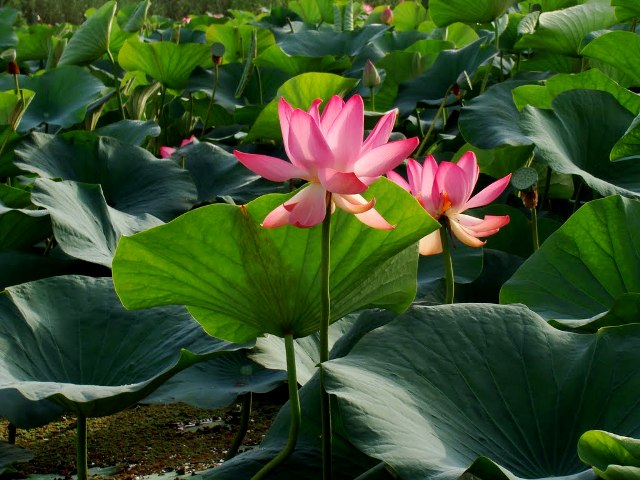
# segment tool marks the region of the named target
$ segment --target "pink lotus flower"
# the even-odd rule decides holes
[[[167,146],[161,146],[160,149],[160,154],[161,158],[170,158],[176,150],[176,148]],[[180,149],[181,148],[188,144],[192,143],[195,139],[195,135],[191,135],[188,139],[183,139],[180,145]]]
[[[300,178],[311,182],[294,196],[268,214],[261,225],[271,228],[289,224],[301,227],[311,227],[322,223],[325,217],[328,197],[332,203],[332,210],[338,207],[354,215],[365,224],[378,229],[394,229],[374,208],[375,200],[365,200],[360,194],[379,177],[402,162],[418,146],[418,138],[413,138],[387,143],[398,111],[393,110],[383,116],[363,143],[364,107],[362,98],[356,94],[345,103],[339,96],[332,96],[321,115],[319,111],[320,99],[315,100],[308,111],[294,108],[282,97],[279,102],[278,108],[284,147],[290,162],[270,156],[233,151],[238,160],[251,170],[269,180],[281,182],[294,178]]]
[[[362,4],[362,10],[367,14],[371,14],[374,9],[374,7],[372,5],[365,3]]]
[[[408,161],[407,168],[409,182],[405,181],[400,175],[392,171],[387,174],[390,179],[415,196],[424,209],[435,219],[446,217],[447,223],[454,235],[463,243],[472,247],[480,247],[485,243],[478,238],[495,234],[502,227],[509,223],[509,216],[486,216],[482,219],[463,214],[465,210],[486,205],[496,199],[506,188],[511,178],[510,174],[494,182],[471,198],[480,172],[475,154],[467,151],[457,163],[443,161],[438,165],[432,155],[425,157],[424,166],[412,159]],[[423,238],[420,242],[419,248],[422,255],[430,255],[443,252],[439,230]]]

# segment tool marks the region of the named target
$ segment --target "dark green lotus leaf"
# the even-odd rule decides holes
[[[640,114],[633,121],[623,136],[613,147],[611,151],[610,157],[612,161],[637,159],[640,155]]]
[[[0,474],[12,471],[12,466],[18,463],[22,463],[27,462],[33,459],[33,454],[28,450],[17,445],[13,445],[6,442],[0,442]]]
[[[51,235],[51,223],[47,212],[43,210],[36,210],[31,202],[29,193],[23,190],[9,187],[5,185],[0,185],[0,250],[19,250],[31,247]]]
[[[133,215],[114,209],[108,205],[100,185],[65,181],[58,182],[47,179],[36,179],[31,198],[35,204],[47,210],[38,211],[50,215],[54,234],[60,248],[67,254],[75,258],[110,267],[119,238],[123,235],[131,235],[163,223],[162,221],[148,214]]]
[[[640,431],[640,414],[635,407],[640,379],[636,366],[640,358],[640,325],[603,329],[594,335],[580,335],[559,331],[526,307],[483,304],[457,304],[432,307],[415,307],[392,322],[369,333],[345,357],[325,363],[327,390],[338,398],[340,414],[350,440],[363,452],[390,465],[400,478],[413,479],[457,478],[466,471],[481,478],[502,479],[594,479],[595,475],[577,458],[576,445],[581,434],[590,429],[614,429],[624,435],[637,435]]]
[[[275,43],[274,35],[268,30],[248,25],[235,26],[228,24],[212,24],[206,30],[206,39],[209,45],[216,43],[220,43],[224,45],[225,49],[223,57],[223,63],[244,63],[245,58],[248,56],[253,33],[255,30],[257,37],[256,48],[258,53],[261,53]]]
[[[639,322],[638,315],[638,311],[640,311],[640,293],[624,293],[616,298],[608,311],[595,315],[590,318],[579,320],[568,319],[560,320],[550,320],[549,323],[559,329],[581,332],[595,333],[601,328],[612,326],[626,325]]]
[[[532,72],[571,73],[578,73],[582,71],[582,62],[581,58],[545,51],[536,51],[531,56],[520,62],[519,69],[522,72]]]
[[[591,32],[604,29],[618,23],[615,13],[615,9],[605,2],[590,2],[560,10],[541,13],[538,19],[538,24],[534,33],[526,34],[516,43],[515,47],[519,49],[536,49],[571,56],[577,56],[584,38]]]
[[[36,425],[49,420],[46,406],[56,404],[66,410],[89,417],[109,415],[123,409],[145,397],[176,373],[193,364],[243,347],[209,337],[185,310],[179,307],[163,307],[132,312],[124,309],[114,291],[111,279],[76,276],[61,276],[10,287],[0,296],[0,352],[0,414],[19,427]]]
[[[194,69],[199,66],[206,66],[211,64],[210,46],[204,44],[188,43],[180,44],[165,41],[150,43],[144,43],[133,37],[125,42],[118,54],[118,62],[125,71],[140,71],[169,88],[182,89],[187,85],[189,78]]]
[[[553,100],[553,111],[524,107],[519,125],[522,130],[536,145],[536,159],[552,168],[556,172],[579,175],[586,184],[602,195],[622,194],[629,196],[640,197],[640,164],[632,161],[620,162],[610,162],[610,153],[617,141],[623,136],[634,119],[634,115],[626,109],[609,93],[589,90],[572,90],[561,93]]]
[[[349,66],[350,62],[346,59],[338,62],[334,56],[328,55],[320,57],[294,56],[288,55],[283,52],[279,45],[275,44],[265,50],[256,57],[254,64],[261,67],[270,67],[280,69],[293,77],[300,74],[313,71],[322,72],[337,70],[343,70]]]
[[[492,60],[498,52],[493,45],[486,45],[483,39],[474,42],[458,50],[445,50],[440,53],[435,61],[427,71],[413,80],[401,85],[398,94],[396,105],[400,110],[401,114],[405,115],[413,111],[418,103],[425,101],[438,101],[443,99],[448,89],[458,81],[460,75],[466,72],[469,77],[473,77],[477,69]]]
[[[628,293],[640,293],[640,264],[637,253],[640,249],[640,239],[636,234],[640,225],[640,201],[613,196],[589,202],[568,219],[566,223],[547,239],[536,253],[532,255],[504,286],[500,296],[501,303],[524,303],[546,319],[570,319],[576,320],[589,319],[610,309],[618,297]]]
[[[502,16],[506,12],[508,8],[515,4],[515,0],[432,0],[429,4],[429,12],[432,19],[435,24],[440,27],[445,27],[455,22],[470,23],[486,23],[491,22]]]
[[[456,242],[452,252],[453,267],[455,280],[456,283],[469,283],[475,280],[481,274],[483,267],[483,253],[482,248],[472,248]],[[441,279],[445,278],[443,255],[430,255],[428,256],[420,256],[418,274],[418,294],[421,298],[434,289]]]
[[[319,333],[315,333],[306,337],[296,339],[294,344],[296,359],[296,370],[298,383],[302,385],[306,384],[318,370],[318,365],[320,361],[320,344]],[[269,369],[286,371],[286,356],[284,339],[273,335],[257,338],[256,345],[250,354],[252,360]],[[351,314],[330,325],[329,332],[329,349],[352,328],[358,317],[356,314]]]
[[[108,50],[112,24],[116,11],[117,5],[115,0],[110,0],[103,5],[97,10],[78,28],[70,39],[58,61],[58,65],[80,65],[87,64],[102,57]]]
[[[274,229],[263,229],[260,224],[267,214],[290,196],[273,194],[261,197],[242,207],[217,204],[194,210],[169,223],[120,240],[113,263],[115,285],[124,304],[130,309],[162,304],[184,304],[208,332],[217,337],[239,341],[267,333],[282,336],[289,333],[297,337],[304,337],[319,330],[319,310],[320,226],[308,229],[287,226]],[[367,191],[377,199],[376,209],[396,227],[393,231],[381,231],[369,228],[350,215],[337,211],[334,217],[331,262],[332,322],[368,305],[384,306],[396,310],[405,309],[415,295],[415,274],[417,266],[416,241],[439,226],[412,197],[387,179],[381,178]]]
[[[16,165],[23,170],[34,173],[44,178],[57,178],[83,183],[100,184],[108,206],[133,216],[151,215],[165,221],[169,220],[191,208],[197,200],[196,189],[190,175],[171,160],[157,158],[144,149],[123,143],[111,137],[100,137],[88,132],[73,132],[56,136],[38,133],[32,135],[30,142],[23,144],[16,152]]]
[[[150,0],[143,0],[131,9],[129,14],[125,14],[122,10],[118,13],[117,19],[123,31],[131,33],[140,31],[143,27],[147,17],[151,4]]]
[[[593,68],[578,74],[558,74],[546,80],[544,85],[524,85],[513,89],[513,101],[520,111],[527,105],[537,108],[552,109],[552,103],[556,96],[565,91],[578,89],[604,91],[614,96],[622,106],[636,115],[640,113],[640,97],[627,89],[622,87],[598,69]]]
[[[616,16],[622,21],[635,17],[640,17],[640,5],[634,0],[611,0],[611,5],[616,7]]]
[[[249,359],[247,355],[247,350],[238,350],[213,359],[198,363],[174,376],[141,402],[147,404],[185,403],[194,407],[214,410],[226,407],[233,403],[239,396],[250,392],[257,393],[268,393],[286,381],[287,375],[285,370],[268,369]]]
[[[605,480],[636,480],[640,475],[640,440],[623,436],[600,430],[591,430],[584,433],[580,438],[578,444],[578,453],[582,461],[592,467],[599,477]]]
[[[509,80],[493,86],[480,95],[473,99],[463,107],[460,114],[459,125],[460,131],[466,141],[476,147],[483,149],[491,149],[507,145],[514,147],[528,147],[530,152],[533,148],[532,141],[518,127],[518,120],[520,115],[513,101],[512,90],[523,85],[530,85],[529,81]]]
[[[352,31],[337,32],[331,28],[316,30],[304,30],[289,36],[284,40],[279,42],[279,46],[287,55],[298,56],[320,57],[330,55],[337,57],[358,55],[366,45],[372,42],[383,34],[389,27],[385,25],[368,25]]]
[[[113,137],[117,139],[121,142],[133,145],[140,146],[150,137],[158,137],[161,131],[160,127],[154,122],[150,120],[146,121],[125,119],[117,122],[108,124],[95,130],[98,135]]]
[[[215,199],[217,197],[229,196],[235,199],[240,203],[244,203],[266,193],[271,193],[278,190],[278,185],[263,179],[239,163],[234,155],[215,145],[203,142],[190,144],[177,150],[174,156],[180,159],[193,178],[198,191],[198,202],[203,202]],[[284,188],[279,189],[284,192]]]
[[[616,67],[632,78],[636,85],[640,84],[640,67],[637,63],[633,61],[634,56],[640,53],[640,40],[636,34],[632,32],[620,31],[612,31],[598,37],[585,46],[580,53],[586,57],[593,58]]]
[[[279,88],[275,97],[262,111],[250,130],[246,140],[265,139],[281,140],[281,132],[278,117],[277,101],[282,96],[295,108],[307,109],[315,99],[320,98],[327,100],[334,95],[343,96],[357,84],[358,80],[339,76],[334,74],[313,72],[299,75],[287,81]]]
[[[319,394],[319,375],[315,374],[300,390],[302,417],[301,432],[293,454],[267,478],[275,480],[288,480],[293,477],[303,480],[316,480],[322,477],[320,435],[321,435]],[[280,451],[286,442],[289,428],[289,407],[287,403],[278,414],[264,440],[260,446],[240,455],[218,467],[203,473],[204,478],[215,480],[233,480],[249,478]],[[333,435],[333,478],[337,480],[352,480],[379,463],[354,448],[347,438],[339,410],[335,408],[332,411]],[[390,321],[396,316],[388,312],[377,312],[376,315],[362,314],[348,331],[337,340],[331,350],[331,358],[337,358],[346,355],[364,334]],[[391,475],[385,475],[365,478],[391,480]]]
[[[45,71],[40,75],[32,77],[20,77],[20,86],[35,92],[35,97],[26,111],[18,128],[18,132],[26,132],[42,124],[63,128],[71,127],[84,119],[88,107],[100,94],[105,87],[101,81],[81,67],[68,65]]]
[[[58,31],[59,27],[43,24],[33,24],[16,31],[18,42],[16,46],[17,60],[21,62],[32,60],[46,60],[49,55],[49,50],[52,45],[52,38]]]
[[[233,113],[236,107],[243,105],[242,101],[234,97],[235,90],[242,76],[242,65],[237,64],[224,64],[219,67],[218,72],[219,77],[215,94],[215,105],[224,107],[229,112]],[[188,84],[185,90],[191,92],[205,92],[209,95],[206,101],[207,109],[214,84],[214,72],[200,68],[196,68],[193,72],[189,79]],[[248,86],[247,90],[251,91]]]

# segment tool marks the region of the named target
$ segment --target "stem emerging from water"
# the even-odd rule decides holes
[[[452,259],[448,228],[446,226],[442,226],[439,231],[443,250],[444,270],[445,272],[446,288],[445,304],[454,304],[454,295],[455,283]]]
[[[330,310],[330,239],[331,217],[331,193],[327,193],[327,201],[326,214],[322,224],[321,259],[321,312],[320,335],[320,364],[329,360],[329,332]],[[325,388],[324,369],[320,365],[321,399],[322,446],[323,480],[330,480],[332,476],[332,429],[331,420],[330,397]]]
[[[296,445],[301,421],[301,412],[297,380],[295,355],[293,335],[289,334],[284,337],[285,344],[288,381],[290,416],[290,428],[287,443],[282,451],[254,475],[251,480],[260,480],[264,478],[274,469],[288,458],[294,450]]]
[[[225,462],[236,456],[245,437],[248,429],[252,408],[252,392],[244,393],[242,400],[243,400],[242,407],[240,424],[239,429],[229,450],[225,458]]]
[[[77,419],[76,433],[77,439],[76,451],[77,457],[77,480],[87,480],[88,478],[87,444],[87,418],[82,414],[78,414]]]

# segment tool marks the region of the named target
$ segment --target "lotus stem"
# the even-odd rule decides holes
[[[79,413],[77,417],[76,435],[77,439],[76,451],[77,459],[76,465],[77,471],[77,480],[88,480],[87,439],[87,419],[85,415]]]
[[[204,138],[204,134],[207,125],[209,116],[214,103],[215,96],[217,88],[219,75],[218,69],[218,65],[214,63],[214,79],[212,89],[212,94],[207,109],[205,117],[203,121],[203,126],[202,130],[200,134],[200,139]]]
[[[109,48],[107,48],[107,53],[111,63],[112,67],[112,73],[114,81],[114,87],[116,92],[116,96],[119,109],[123,120],[127,118],[125,113],[124,106],[121,95],[121,83],[117,76],[116,63],[114,58]]]
[[[532,235],[533,249],[535,253],[539,248],[539,237],[538,230],[537,213],[536,208],[530,208],[531,216],[531,221]]]
[[[8,443],[11,444],[15,444],[16,442],[17,432],[17,428],[14,424],[10,423],[9,423],[7,429],[8,427]]]
[[[447,99],[451,89],[450,86],[445,93],[443,100],[442,100],[429,128],[427,132],[423,138],[415,154],[415,158],[418,158],[422,153],[426,145],[427,141],[430,137],[435,127],[435,125],[439,117],[443,114]]]
[[[387,478],[389,473],[384,462],[381,462],[376,465],[370,469],[366,471],[353,480],[363,480],[381,478],[384,474],[384,478]]]
[[[241,416],[239,429],[229,450],[225,457],[225,461],[229,460],[235,456],[236,456],[247,432],[251,415],[252,407],[252,393],[249,392],[243,395],[241,411]]]
[[[327,193],[327,200],[326,213],[322,225],[321,256],[321,311],[320,334],[320,380],[321,386],[320,390],[321,400],[322,454],[323,480],[330,480],[332,476],[332,434],[330,396],[325,387],[325,373],[321,363],[329,361],[329,333],[330,311],[330,241],[331,219],[331,193]]]
[[[284,336],[285,344],[287,369],[289,396],[290,418],[290,428],[287,443],[281,452],[269,462],[252,477],[251,480],[260,480],[264,478],[274,469],[287,459],[291,454],[295,448],[297,441],[301,420],[301,409],[297,382],[295,353],[293,335],[289,334]]]
[[[446,226],[442,226],[439,231],[443,250],[443,255],[446,287],[445,304],[454,304],[454,299],[455,282],[449,235],[448,230]]]

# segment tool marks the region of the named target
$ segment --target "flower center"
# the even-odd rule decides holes
[[[452,203],[447,192],[446,191],[441,194],[441,206],[439,210],[439,216],[444,214],[446,211],[452,207]]]

